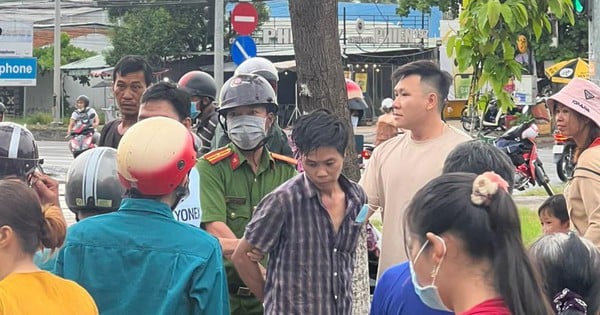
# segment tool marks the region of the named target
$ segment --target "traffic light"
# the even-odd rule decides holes
[[[579,15],[584,15],[588,13],[588,10],[589,0],[572,0],[574,12]]]

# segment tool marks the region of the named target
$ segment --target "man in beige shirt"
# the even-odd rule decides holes
[[[469,135],[448,125],[440,118],[452,79],[448,73],[440,70],[438,66],[431,61],[422,60],[409,63],[399,68],[393,73],[392,78],[397,83],[394,89],[395,99],[393,105],[393,113],[399,127],[406,131],[404,134],[389,140],[377,147],[360,182],[367,193],[370,206],[374,210],[381,207],[383,220],[382,246],[380,255],[378,277],[390,266],[407,260],[404,241],[404,212],[414,194],[430,180],[442,174],[443,165],[447,155],[457,145],[471,139]]]

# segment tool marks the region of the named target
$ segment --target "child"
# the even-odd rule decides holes
[[[539,208],[538,213],[542,227],[543,234],[548,234],[560,232],[565,233],[569,233],[570,222],[565,199],[562,194],[558,194],[547,198]]]

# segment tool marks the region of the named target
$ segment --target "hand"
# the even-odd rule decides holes
[[[263,259],[265,255],[261,251],[256,248],[255,248],[251,251],[246,253],[250,260],[254,262],[259,262]]]
[[[267,270],[266,269],[263,265],[259,264],[258,264],[260,272],[261,272],[263,279],[266,279]]]
[[[59,198],[59,194],[58,190],[59,186],[58,182],[47,175],[42,173],[38,171],[34,171],[30,180],[31,186],[36,192],[40,200],[41,204],[48,204],[56,206],[60,208]]]

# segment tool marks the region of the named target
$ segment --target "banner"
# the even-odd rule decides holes
[[[355,79],[354,81],[360,86],[363,93],[366,93],[367,91],[367,83],[368,75],[365,71],[365,73],[361,72],[357,72],[356,74],[355,72]]]

